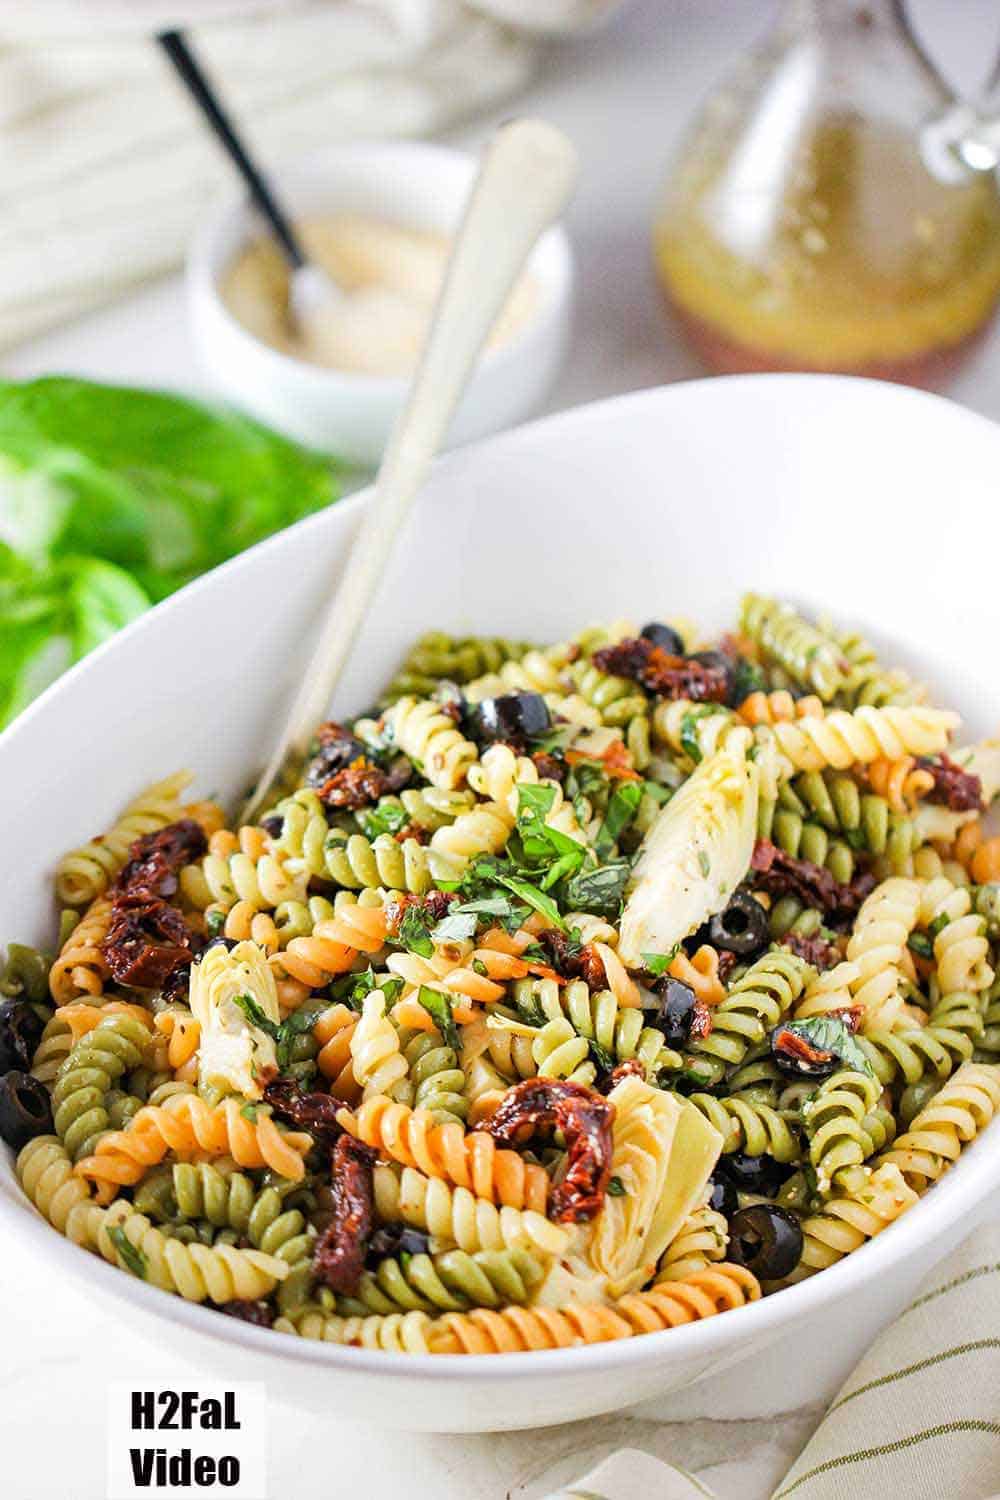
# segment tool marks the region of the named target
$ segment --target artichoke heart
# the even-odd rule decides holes
[[[251,1022],[249,1015],[258,1015],[275,1025],[281,1020],[274,976],[261,949],[254,942],[242,941],[229,950],[221,945],[209,948],[200,962],[192,967],[190,985],[190,1008],[201,1029],[199,1052],[199,1084],[236,1091],[253,1100],[262,1097],[264,1083],[278,1071],[274,1042],[267,1032]]]
[[[724,907],[749,868],[755,840],[759,792],[759,773],[756,765],[743,752],[725,749],[705,759],[655,819],[640,850],[620,927],[619,955],[630,968],[641,967],[644,953],[666,953]]]
[[[615,1107],[611,1175],[618,1191],[607,1196],[600,1213],[567,1255],[555,1263],[531,1300],[543,1305],[612,1300],[649,1282],[664,1251],[701,1198],[722,1148],[722,1136],[689,1101],[655,1088],[633,1075],[620,1082],[608,1097]]]

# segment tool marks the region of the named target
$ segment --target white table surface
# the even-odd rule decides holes
[[[671,334],[651,275],[648,248],[650,217],[666,159],[695,103],[760,26],[767,7],[742,0],[638,0],[606,36],[555,48],[523,103],[566,129],[580,147],[585,171],[569,219],[580,271],[580,303],[571,355],[550,404],[551,410],[701,372]],[[316,1500],[353,1495],[469,1500],[543,1494],[537,1478],[556,1464],[560,1480],[578,1473],[608,1449],[628,1444],[669,1456],[733,1500],[763,1500],[799,1450],[821,1415],[821,1401],[802,1407],[797,1357],[786,1347],[642,1412],[537,1432],[465,1437],[395,1434],[300,1413],[270,1391],[270,1479],[272,1500]],[[96,1500],[105,1495],[106,1385],[111,1380],[158,1387],[197,1384],[198,1368],[180,1366],[121,1322],[109,1322],[78,1285],[57,1284],[14,1243],[4,1244],[0,1344],[0,1493],[12,1500]],[[176,275],[75,324],[34,341],[2,360],[4,376],[19,378],[60,371],[119,381],[204,391],[187,330],[181,280]],[[971,81],[997,39],[995,0],[920,0],[912,8],[942,62],[962,81]],[[950,393],[986,415],[1000,416],[1000,330],[993,333]],[[495,121],[487,119],[451,136],[459,144],[477,146]],[[825,1377],[828,1391],[839,1374],[833,1359]]]

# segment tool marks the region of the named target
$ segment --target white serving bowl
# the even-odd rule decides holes
[[[964,709],[970,734],[994,728],[998,715],[993,523],[1000,429],[944,400],[889,385],[818,376],[753,376],[652,390],[561,415],[450,456],[438,465],[415,507],[334,710],[365,709],[415,634],[430,627],[554,640],[593,619],[683,614],[717,627],[731,621],[742,589],[759,587],[864,626],[889,659],[920,668],[939,700]],[[829,1386],[832,1350],[841,1370],[903,1304],[926,1268],[972,1226],[1000,1185],[1000,1132],[993,1126],[921,1204],[866,1248],[799,1286],[709,1321],[605,1346],[498,1357],[409,1357],[313,1344],[254,1328],[160,1293],[65,1242],[30,1209],[15,1184],[8,1153],[0,1152],[0,1219],[3,1233],[30,1241],[47,1275],[79,1277],[84,1293],[105,1299],[110,1316],[137,1320],[223,1376],[265,1379],[281,1397],[393,1426],[456,1431],[543,1425],[609,1411],[690,1383],[782,1340],[800,1404]],[[360,494],[236,558],[150,612],[52,686],[0,739],[5,878],[0,891],[0,935],[36,943],[50,943],[55,919],[49,878],[61,852],[100,830],[141,786],[185,764],[197,770],[199,789],[235,798],[263,759],[308,650],[310,628],[367,502]]]
[[[187,264],[189,310],[199,355],[209,377],[227,399],[293,437],[358,465],[375,466],[408,391],[409,380],[329,370],[288,356],[263,343],[234,318],[219,296],[219,278],[236,253],[263,228],[246,198],[229,202],[212,212],[193,241]],[[276,174],[275,185],[294,217],[312,213],[355,213],[380,217],[415,229],[450,234],[457,228],[478,164],[474,157],[441,146],[409,143],[346,145],[321,152],[299,167]],[[539,285],[536,312],[508,342],[482,356],[449,431],[449,444],[465,444],[516,423],[541,406],[562,364],[568,340],[573,284],[572,256],[566,231],[555,225],[539,240],[526,268]]]

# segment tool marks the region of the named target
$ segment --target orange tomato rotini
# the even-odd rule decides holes
[[[92,902],[70,934],[53,964],[49,976],[50,993],[57,1004],[64,1005],[78,997],[97,997],[102,994],[109,972],[102,945],[109,928],[111,916],[111,902],[106,897],[100,896]]]
[[[383,1095],[366,1100],[355,1113],[343,1109],[337,1117],[346,1129],[393,1160],[470,1190],[476,1197],[494,1203],[545,1213],[550,1180],[542,1167],[526,1162],[518,1152],[498,1147],[490,1135],[478,1132],[466,1133],[460,1123],[435,1124],[433,1115],[422,1109],[414,1110]]]
[[[100,1139],[93,1154],[76,1163],[76,1174],[96,1184],[98,1201],[109,1202],[118,1186],[135,1184],[170,1152],[182,1159],[228,1155],[240,1166],[254,1168],[268,1167],[294,1182],[304,1175],[303,1157],[313,1146],[312,1138],[305,1133],[282,1132],[268,1114],[259,1110],[253,1119],[242,1113],[240,1100],[228,1099],[214,1108],[190,1092],[168,1098],[162,1105],[148,1105],[139,1110],[124,1130],[110,1132]]]

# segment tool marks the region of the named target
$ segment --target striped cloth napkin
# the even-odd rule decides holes
[[[929,1275],[908,1308],[883,1332],[838,1393],[816,1432],[770,1500],[996,1500],[1000,1491],[1000,1224],[979,1228]],[[633,1448],[617,1452],[548,1500],[713,1500],[713,1492],[693,1476]]]

